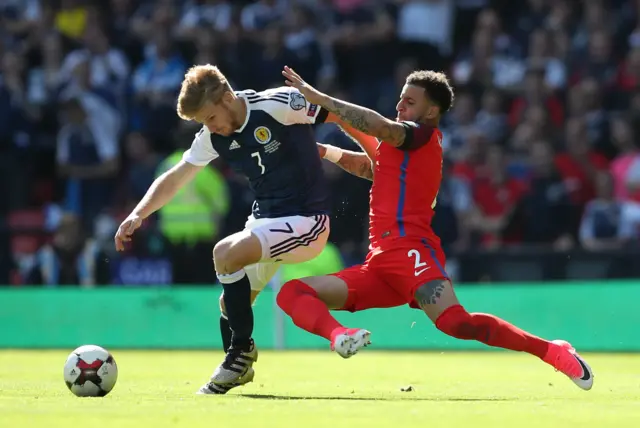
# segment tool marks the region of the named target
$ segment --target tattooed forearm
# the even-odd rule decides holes
[[[331,112],[350,125],[354,128],[367,134],[378,138],[386,143],[396,146],[401,146],[404,141],[406,133],[404,127],[400,124],[387,119],[378,113],[367,108],[346,102],[328,96],[322,103],[322,107]]]
[[[371,161],[365,153],[360,153],[342,150],[342,156],[337,163],[342,169],[356,176],[370,180],[373,180],[373,170]]]

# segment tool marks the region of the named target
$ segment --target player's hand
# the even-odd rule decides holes
[[[115,242],[115,246],[117,251],[124,251],[125,249],[124,243],[131,241],[131,237],[135,231],[141,226],[142,222],[142,218],[136,215],[131,215],[125,219],[119,227],[114,238]]]
[[[317,143],[317,146],[320,158],[323,159],[326,154],[327,150],[326,146],[320,143]]]
[[[323,94],[304,81],[294,70],[287,66],[285,66],[282,72],[283,76],[287,79],[285,81],[286,85],[291,86],[299,90],[304,96],[309,103],[316,104],[321,104]]]

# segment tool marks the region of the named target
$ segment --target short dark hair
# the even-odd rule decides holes
[[[406,79],[406,84],[424,88],[426,95],[441,109],[441,113],[444,113],[450,110],[454,101],[454,92],[445,73],[428,70],[417,70],[408,75]]]

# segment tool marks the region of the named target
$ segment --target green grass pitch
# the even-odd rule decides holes
[[[119,379],[113,391],[105,398],[77,398],[68,391],[62,379],[62,366],[69,351],[0,351],[0,428],[112,427],[208,427],[359,427],[481,427],[540,427],[544,428],[593,427],[640,427],[640,355],[610,354],[583,354],[596,373],[594,389],[585,393],[565,377],[531,356],[504,352],[469,353],[384,352],[367,350],[347,361],[330,352],[261,352],[254,382],[223,396],[195,396],[195,392],[222,358],[221,352],[112,351],[119,368]],[[400,391],[407,385],[414,386],[411,392]]]

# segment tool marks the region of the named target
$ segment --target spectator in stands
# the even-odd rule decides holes
[[[476,91],[480,91],[486,86],[494,85],[500,87],[504,85],[498,84],[497,70],[505,69],[503,59],[495,55],[493,39],[491,33],[487,30],[474,32],[472,45],[470,51],[460,53],[453,65],[452,74],[452,78],[455,83],[459,85],[467,85]]]
[[[634,48],[628,52],[626,59],[622,62],[620,64],[618,68],[617,81],[617,89],[623,91],[633,91],[640,87],[640,46]]]
[[[282,20],[286,12],[287,4],[286,0],[258,0],[245,6],[242,10],[240,18],[243,29],[259,38],[259,31],[265,29],[275,23]]]
[[[583,247],[591,251],[619,250],[629,243],[640,236],[640,205],[614,199],[614,182],[609,172],[599,172],[596,181],[597,197],[588,203],[580,227],[580,240]]]
[[[41,40],[39,50],[42,60],[40,64],[32,68],[29,74],[29,81],[28,96],[31,103],[45,109],[55,103],[58,90],[63,83],[61,72],[61,67],[63,59],[63,44],[62,39],[58,34],[54,34]]]
[[[616,199],[620,201],[629,200],[640,202],[640,151],[638,147],[634,130],[628,121],[623,117],[617,117],[612,120],[611,125],[611,133],[613,141],[619,154],[612,162],[610,170],[614,185],[614,195]]]
[[[189,2],[185,7],[184,12],[177,26],[177,35],[182,38],[194,40],[197,40],[201,28],[207,28],[212,29],[219,33],[223,33],[228,30],[232,23],[232,19],[233,9],[230,1],[222,0],[198,0]]]
[[[455,14],[455,6],[453,1],[448,0],[420,1],[411,0],[401,2],[399,7],[397,31],[398,37],[403,46],[402,50],[404,56],[419,56],[419,68],[442,69],[446,58],[450,56],[453,45]]]
[[[3,25],[3,29],[9,37],[13,36],[20,37],[26,35],[37,26],[38,22],[42,17],[42,8],[39,0],[7,0],[0,4],[0,19]]]
[[[245,61],[250,70],[261,70],[261,73],[251,73],[244,77],[250,82],[249,86],[261,90],[265,88],[282,86],[281,78],[282,64],[289,64],[294,62],[294,53],[284,45],[284,32],[280,25],[273,24],[261,32],[262,36],[260,43],[253,44],[251,54]]]
[[[0,213],[10,208],[15,209],[25,206],[28,200],[29,172],[28,163],[25,157],[33,136],[34,111],[28,101],[27,86],[25,75],[25,66],[23,58],[14,52],[8,51],[2,57],[0,80],[0,189],[4,191],[2,200],[0,204]]]
[[[337,69],[337,78],[344,87],[349,89],[351,99],[358,104],[373,108],[378,109],[378,98],[380,94],[385,94],[392,83],[392,79],[398,52],[394,49],[396,37],[396,22],[392,14],[394,10],[393,5],[382,3],[373,3],[362,0],[343,1],[333,2],[337,7],[336,19],[338,27],[333,39],[333,52]]]
[[[585,112],[585,123],[587,127],[587,138],[592,148],[610,159],[614,157],[616,153],[616,148],[612,145],[609,134],[609,115],[605,107],[604,97],[600,81],[594,78],[590,78],[582,81],[581,86]]]
[[[70,98],[62,104],[63,117],[63,125],[58,134],[57,155],[58,173],[66,181],[65,204],[68,210],[81,217],[90,229],[92,220],[112,202],[111,197],[115,183],[114,179],[119,170],[119,149],[116,130],[111,125],[118,120],[109,120],[107,107],[101,104],[98,99],[87,96]]]
[[[323,58],[320,44],[313,25],[314,17],[310,9],[297,5],[292,8],[289,14],[290,18],[286,25],[284,37],[284,44],[291,56],[289,65],[293,67],[300,75],[304,75],[307,80],[311,85],[316,86],[323,66]]]
[[[66,286],[75,286],[90,287],[109,283],[108,267],[105,262],[105,257],[101,255],[93,240],[87,237],[83,229],[80,219],[72,214],[64,214],[54,234],[52,242],[43,246],[35,256],[35,260],[28,274],[27,284],[42,285],[49,287]]]
[[[459,158],[454,165],[453,173],[458,176],[472,182],[480,176],[484,176],[486,169],[486,161],[488,150],[490,145],[485,135],[477,130],[474,130],[468,134],[466,143]]]
[[[567,114],[566,118],[584,118],[587,108],[585,97],[585,93],[581,85],[575,85],[570,87],[567,94],[566,106]]]
[[[543,130],[536,128],[526,122],[522,122],[511,135],[507,143],[507,146],[513,155],[523,157],[528,160],[531,142],[543,139],[544,134]]]
[[[131,21],[131,26],[134,34],[145,44],[152,42],[155,35],[159,33],[165,33],[171,37],[177,35],[176,25],[179,17],[177,3],[172,0],[158,0],[156,1],[143,1],[136,10]]]
[[[586,59],[581,62],[574,73],[572,77],[573,82],[578,82],[582,79],[587,77],[595,79],[608,89],[615,85],[617,72],[617,64],[613,57],[612,42],[610,32],[606,30],[596,30],[589,33],[588,38],[588,50]],[[602,17],[599,17],[600,22],[604,21]],[[594,4],[599,2],[593,2]]]
[[[528,106],[524,111],[521,121],[521,124],[528,125],[534,130],[534,139],[542,139],[556,142],[561,139],[561,130],[555,126],[550,117],[550,112],[546,109],[544,105],[537,104]]]
[[[177,125],[179,120],[175,112],[175,100],[187,67],[183,59],[175,50],[172,42],[164,31],[154,36],[154,43],[148,46],[146,60],[135,70],[132,83],[134,96],[135,116],[135,129],[149,135],[156,142],[157,146],[166,150],[173,146],[168,138]]]
[[[555,162],[557,168],[564,181],[566,187],[569,191],[574,204],[579,207],[583,207],[587,202],[595,197],[595,178],[598,171],[607,170],[609,165],[608,160],[601,154],[592,149],[589,145],[585,120],[579,119],[571,119],[566,123],[565,140],[565,146],[566,152],[562,152],[556,155]]]
[[[557,56],[557,50],[553,38],[555,34],[545,29],[541,28],[531,33],[529,40],[528,62],[530,66],[537,66],[544,69],[544,78],[545,86],[553,90],[560,90],[564,88],[568,80],[566,63]]]
[[[550,3],[550,10],[545,20],[544,26],[556,31],[566,29],[570,27],[572,22],[572,19],[575,15],[572,6],[574,5],[568,0],[555,0]]]
[[[491,35],[494,45],[495,52],[500,55],[506,58],[515,59],[522,57],[522,50],[514,38],[506,31],[501,18],[495,9],[491,8],[485,8],[479,15],[476,22],[476,30],[484,31],[488,31]]]
[[[496,89],[488,88],[483,94],[481,102],[481,108],[476,115],[475,124],[478,130],[484,134],[491,143],[495,143],[502,144],[508,133],[508,129],[507,116],[504,111],[504,102],[503,97],[500,91]]]
[[[154,151],[150,141],[144,134],[137,132],[133,132],[126,137],[125,144],[125,151],[128,165],[127,174],[127,179],[124,187],[125,197],[125,205],[128,207],[134,207],[142,198],[156,177],[156,172],[161,160],[160,156]]]
[[[532,53],[531,36],[537,32],[545,30],[545,21],[547,20],[549,9],[548,1],[544,0],[528,0],[526,7],[522,8],[517,19],[517,25],[514,31],[516,40],[523,46],[529,43],[528,56],[533,56],[536,55]]]
[[[476,126],[476,110],[475,101],[472,94],[463,92],[458,94],[453,108],[449,115],[444,119],[443,134],[443,147],[451,159],[458,160],[462,158],[467,141],[472,133],[477,133],[481,131]]]
[[[108,34],[113,46],[124,54],[132,65],[139,63],[142,53],[142,48],[141,43],[134,31],[132,23],[132,18],[134,15],[137,1],[133,0],[110,0],[110,4],[111,8],[102,13],[103,21],[108,27]]]
[[[73,72],[79,63],[88,62],[89,66],[89,81],[92,86],[114,91],[114,96],[120,95],[120,91],[124,89],[123,85],[129,74],[130,68],[129,63],[123,52],[118,49],[111,46],[107,33],[100,26],[92,26],[87,28],[84,32],[83,40],[84,44],[82,48],[74,50],[65,58],[61,71],[63,79],[71,80]]]
[[[596,0],[584,2],[584,10],[580,20],[577,20],[572,43],[574,52],[577,58],[587,58],[586,64],[592,63],[604,65],[604,57],[609,56],[611,46],[608,38],[615,28],[612,19],[612,14],[609,9],[607,1]]]
[[[472,217],[474,204],[471,186],[468,181],[453,174],[453,163],[445,157],[443,164],[443,174],[442,181],[438,195],[434,218],[432,222],[433,229],[440,238],[445,252],[449,254],[454,250],[459,251],[467,250],[471,245],[469,223]]]
[[[89,229],[100,212],[108,219],[141,195],[160,159],[173,159],[176,141],[190,141],[195,130],[175,116],[175,94],[188,63],[217,63],[231,79],[232,86],[259,89],[282,85],[280,69],[287,62],[325,91],[364,104],[394,118],[397,95],[408,73],[419,66],[447,70],[456,86],[457,103],[443,123],[444,150],[453,165],[444,164],[444,176],[434,225],[450,247],[476,249],[460,227],[474,222],[460,219],[473,203],[466,196],[473,188],[486,211],[488,201],[512,214],[501,218],[498,238],[543,248],[569,248],[579,228],[581,208],[611,204],[600,187],[600,173],[610,165],[616,203],[640,202],[640,159],[635,139],[640,129],[640,27],[637,0],[587,1],[553,0],[502,1],[480,0],[179,0],[57,0],[0,0],[0,189],[6,196],[0,200],[0,213],[16,217],[15,207],[37,210],[61,204],[78,214]],[[228,188],[206,233],[212,233],[197,255],[183,236],[176,240],[178,266],[192,263],[191,254],[202,257],[204,271],[189,277],[188,269],[177,268],[179,281],[213,281],[209,249],[218,233],[229,234],[242,228],[252,200],[247,198],[246,184],[217,161],[213,188]],[[367,182],[329,169],[336,229],[331,235],[348,264],[360,262],[366,247]],[[137,259],[115,269],[114,281],[126,282],[146,278],[173,280],[163,236],[166,226],[152,221],[127,255]],[[333,125],[317,126],[317,141],[351,145]],[[509,208],[509,183],[523,180],[531,188]],[[16,234],[11,235],[15,261],[22,262],[38,245],[17,245]],[[67,188],[57,195],[54,188],[56,164]],[[157,268],[162,271],[158,277],[132,274]],[[126,168],[118,168],[121,147],[125,154]],[[208,190],[194,193],[207,200],[214,197]],[[116,200],[109,196],[112,189],[123,189]],[[185,140],[175,134],[185,130],[190,134]]]
[[[525,78],[522,96],[516,98],[511,107],[509,115],[509,121],[512,128],[515,128],[522,119],[527,108],[533,106],[540,106],[545,108],[548,112],[551,123],[557,127],[562,126],[564,118],[564,109],[558,97],[548,91],[545,85],[545,75],[546,71],[538,65],[534,65],[528,69]]]
[[[478,15],[490,5],[490,0],[457,0],[454,1],[456,9],[455,12],[455,25],[453,29],[454,45],[454,50],[458,51],[467,47],[471,42]]]
[[[163,235],[172,244],[174,267],[174,281],[178,283],[215,283],[215,273],[211,259],[211,252],[219,237],[224,218],[228,211],[230,197],[227,184],[219,171],[210,165],[198,173],[195,178],[178,192],[171,201],[166,204],[158,211],[159,217],[159,228]],[[174,166],[182,159],[184,143],[181,142],[179,148],[161,162],[156,172],[157,177]]]
[[[571,248],[573,244],[572,229],[576,228],[572,225],[575,209],[571,203],[570,194],[554,163],[554,154],[551,144],[545,141],[536,141],[531,146],[531,161],[533,174],[529,185],[529,189],[516,209],[511,220],[522,228],[523,242],[531,244],[551,244],[555,249],[564,250]]]
[[[527,187],[520,181],[509,177],[507,170],[507,162],[503,150],[500,146],[492,145],[489,150],[484,167],[484,173],[475,179],[472,185],[473,198],[476,211],[474,218],[474,231],[479,233],[481,242],[488,247],[496,247],[509,242],[511,237],[504,236],[504,231],[517,205],[524,195]]]

